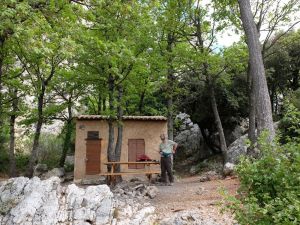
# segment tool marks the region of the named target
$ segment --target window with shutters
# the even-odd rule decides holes
[[[98,140],[99,138],[99,131],[88,131],[87,134],[87,139],[92,140]]]
[[[141,155],[145,154],[145,143],[144,139],[128,139],[128,161],[131,162],[136,162]],[[144,167],[144,165],[128,165],[128,168],[131,169],[143,169]]]

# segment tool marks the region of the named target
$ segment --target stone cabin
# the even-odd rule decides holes
[[[76,122],[75,162],[74,163],[74,181],[78,183],[81,179],[88,178],[96,178],[100,175],[98,174],[107,172],[107,166],[103,163],[107,162],[108,132],[108,117],[99,115],[82,115],[75,118]],[[122,151],[120,161],[128,162],[129,161],[136,161],[143,153],[154,160],[159,160],[160,156],[158,152],[158,146],[161,141],[160,138],[160,134],[167,133],[167,119],[162,116],[123,116],[123,128]],[[133,172],[142,169],[140,165],[121,165],[121,171],[126,172]],[[115,143],[117,138],[117,125],[116,122],[114,125]]]

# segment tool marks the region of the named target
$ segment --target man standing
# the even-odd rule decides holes
[[[165,135],[166,134],[161,134],[160,137],[162,142],[160,143],[159,148],[159,152],[161,155],[161,175],[162,181],[166,183],[167,182],[166,177],[167,179],[166,175],[168,174],[169,180],[169,185],[173,186],[174,179],[172,169],[172,156],[175,152],[178,145],[173,141],[167,139]]]

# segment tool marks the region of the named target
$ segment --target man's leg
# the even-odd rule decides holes
[[[166,182],[166,174],[167,170],[166,165],[166,158],[162,157],[161,158],[161,180],[162,182]]]
[[[166,159],[166,168],[168,175],[170,184],[171,183],[175,182],[174,181],[173,173],[172,168],[172,161],[171,157],[164,158]]]

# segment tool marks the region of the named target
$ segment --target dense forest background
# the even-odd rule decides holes
[[[255,129],[260,133],[264,128],[270,128],[262,120],[269,117],[262,113],[266,97],[257,95],[259,87],[254,86],[262,83],[255,80],[249,49],[250,39],[244,35],[245,21],[240,15],[240,8],[237,2],[233,1],[144,0],[140,1],[108,0],[38,0],[33,1],[3,0],[0,5],[0,171],[15,176],[25,171],[28,176],[32,175],[34,165],[43,162],[52,167],[64,166],[66,154],[71,154],[74,149],[74,126],[73,117],[80,114],[110,115],[109,125],[118,120],[118,132],[122,132],[122,115],[163,115],[168,118],[169,138],[173,139],[177,126],[175,118],[180,111],[190,115],[193,122],[199,125],[209,146],[215,134],[219,139],[219,145],[214,147],[226,157],[227,146],[231,143],[230,134],[245,119],[249,121],[249,137],[252,143],[256,142],[257,135]],[[293,0],[284,1],[276,0],[252,0],[251,7],[257,35],[260,39],[262,57],[268,89],[264,93],[270,96],[270,109],[274,121],[284,120],[282,130],[289,138],[299,135],[300,85],[300,52],[299,1]],[[226,45],[220,45],[220,40],[240,37],[240,41]],[[51,125],[63,124],[62,129],[56,129],[54,133],[42,129]],[[107,152],[118,152],[111,144]],[[287,142],[288,138],[282,137],[281,142]],[[109,159],[115,159],[116,155],[112,154]]]

